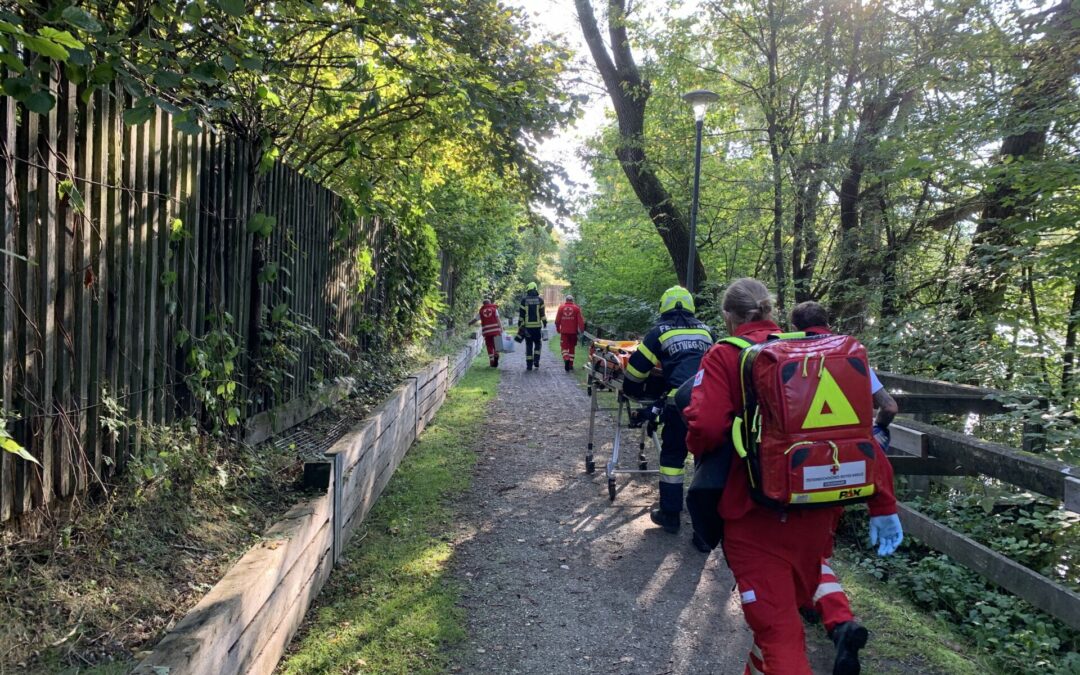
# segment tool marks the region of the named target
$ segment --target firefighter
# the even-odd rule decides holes
[[[574,303],[573,295],[567,295],[564,304],[560,306],[556,313],[555,327],[560,336],[562,357],[564,362],[564,370],[573,371],[576,344],[580,336],[584,331],[585,323],[580,307]]]
[[[645,336],[629,360],[625,373],[623,390],[628,396],[638,397],[644,392],[644,383],[654,366],[660,366],[665,380],[665,387],[673,391],[697,372],[701,358],[713,343],[712,333],[709,327],[695,317],[696,306],[693,297],[685,288],[675,286],[665,291],[660,300],[660,320]],[[686,428],[679,410],[675,407],[674,396],[670,394],[661,414],[663,426],[661,433],[662,448],[660,458],[659,504],[651,510],[650,515],[653,522],[672,535],[680,531],[687,447],[685,442]],[[695,531],[693,542],[695,546],[704,551],[708,549]]]
[[[542,341],[543,337],[542,328],[547,328],[547,321],[546,312],[543,300],[540,296],[535,282],[530,282],[526,288],[526,292],[519,305],[519,328],[526,344],[526,368],[529,372],[535,368],[539,369]]]
[[[724,521],[724,554],[737,582],[745,617],[755,638],[743,675],[812,675],[805,651],[805,639],[799,608],[813,604],[815,597],[832,589],[822,555],[830,546],[839,507],[779,511],[752,502],[747,467],[734,451],[732,432],[734,418],[743,411],[743,394],[740,373],[740,349],[726,342],[714,346],[703,359],[685,415],[688,427],[687,444],[696,457],[716,451],[729,455],[729,474],[717,508]],[[733,281],[723,296],[722,309],[730,334],[758,344],[781,331],[772,319],[773,303],[766,286],[753,278]],[[891,468],[875,474],[875,491],[882,495],[870,504],[871,540],[879,542],[878,555],[890,555],[903,539],[893,493]],[[834,627],[833,636],[838,648],[833,674],[852,675],[859,673],[858,638],[865,642],[866,633],[850,629],[858,624],[849,621]]]
[[[494,302],[492,296],[485,296],[476,317],[469,322],[470,326],[480,321],[482,335],[484,339],[489,358],[489,366],[495,368],[499,366],[499,348],[502,346],[497,344],[502,334],[502,329],[498,306]]]

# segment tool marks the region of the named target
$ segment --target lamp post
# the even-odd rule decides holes
[[[692,106],[695,115],[696,131],[695,163],[690,222],[689,249],[686,277],[687,288],[691,293],[695,293],[695,281],[694,276],[696,256],[696,236],[697,216],[699,201],[701,154],[704,118],[709,105],[719,100],[719,96],[714,92],[706,90],[695,90],[684,94],[681,98]]]

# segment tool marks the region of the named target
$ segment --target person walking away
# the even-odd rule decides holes
[[[543,300],[539,294],[536,282],[530,282],[526,288],[526,292],[519,305],[519,323],[526,345],[526,369],[530,371],[534,368],[539,368],[542,342],[542,328],[546,328],[547,324],[546,312]]]
[[[580,307],[574,303],[574,295],[567,295],[564,302],[558,309],[556,313],[555,325],[556,331],[560,336],[562,357],[564,362],[564,370],[573,371],[576,344],[585,327],[585,323]]]
[[[693,296],[684,287],[674,286],[663,293],[659,306],[660,316],[658,322],[650,329],[631,356],[624,374],[623,392],[630,397],[640,396],[644,391],[644,383],[654,366],[661,366],[667,389],[671,390],[661,414],[661,438],[659,502],[650,512],[651,520],[669,533],[676,534],[680,529],[687,450],[686,441],[686,427],[679,409],[675,405],[674,391],[697,372],[702,357],[713,344],[712,330],[695,316],[696,308]],[[692,542],[702,551],[710,550],[695,532]]]
[[[813,613],[819,618],[829,635],[833,636],[839,651],[854,651],[853,655],[838,655],[837,660],[857,660],[857,653],[868,637],[868,631],[854,620],[849,600],[830,566],[830,561],[835,541],[831,539],[825,552],[822,567],[822,577],[814,597]],[[889,426],[898,412],[898,405],[871,368],[869,372],[871,394],[876,411],[873,434],[881,450],[887,450],[890,442]],[[793,328],[809,336],[830,335],[834,332],[829,326],[828,311],[820,304],[813,301],[806,301],[795,306],[790,314],[790,322]],[[846,622],[853,624],[844,628],[847,640],[840,640],[836,627]],[[883,498],[879,493],[870,498],[871,505]],[[837,520],[833,525],[834,534],[839,523],[839,513]],[[859,645],[855,650],[844,649],[850,645]],[[873,531],[871,544],[877,544],[873,539]]]
[[[503,333],[498,307],[490,296],[486,296],[475,318],[469,322],[470,326],[478,322],[481,324],[481,333],[484,339],[489,358],[489,366],[495,368],[499,365],[499,350],[501,346],[497,344]]]
[[[731,337],[718,342],[703,358],[685,415],[688,427],[687,446],[698,457],[717,451],[730,457],[729,475],[718,505],[724,524],[723,552],[738,584],[744,615],[755,637],[744,675],[812,675],[805,651],[805,638],[799,608],[810,605],[822,590],[823,556],[834,536],[833,528],[842,503],[860,496],[878,494],[870,505],[871,537],[879,543],[878,555],[890,555],[904,538],[895,505],[891,468],[875,450],[870,428],[872,408],[868,383],[864,393],[857,383],[868,377],[864,348],[845,336],[823,343],[771,339],[782,333],[772,318],[772,298],[766,286],[753,278],[733,281],[723,296],[722,311]],[[856,675],[860,669],[850,620],[834,627],[833,638],[838,648],[833,674]],[[789,444],[786,435],[804,439]],[[818,508],[798,508],[807,502]]]

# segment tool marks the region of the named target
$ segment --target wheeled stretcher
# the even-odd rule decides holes
[[[591,475],[595,470],[594,454],[597,413],[615,413],[615,426],[611,455],[606,466],[609,499],[615,501],[618,474],[657,475],[660,471],[650,468],[645,448],[650,442],[659,458],[661,446],[656,433],[659,414],[665,402],[663,374],[657,369],[650,373],[645,385],[645,397],[634,400],[623,392],[624,374],[628,360],[637,348],[639,342],[604,340],[585,334],[590,341],[587,368],[587,390],[590,400],[589,428],[585,458],[585,471]],[[639,429],[637,468],[621,468],[619,464],[623,430]],[[602,407],[598,395],[604,392],[615,394],[616,407]]]

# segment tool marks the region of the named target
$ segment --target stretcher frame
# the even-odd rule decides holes
[[[585,457],[585,469],[587,474],[593,474],[596,468],[594,455],[597,413],[615,412],[614,436],[611,454],[606,464],[606,474],[609,500],[613,502],[617,495],[617,475],[659,475],[659,469],[649,469],[649,462],[646,453],[646,445],[651,443],[656,452],[658,463],[661,445],[656,433],[657,425],[653,423],[641,424],[638,445],[638,461],[636,469],[619,468],[623,430],[630,429],[631,406],[637,403],[644,405],[654,405],[655,401],[644,399],[631,399],[622,392],[623,381],[611,369],[597,369],[591,358],[587,366],[587,391],[590,401],[589,427]],[[616,407],[602,407],[598,395],[603,392],[613,393],[616,398]],[[595,337],[586,333],[587,337],[594,341]]]

